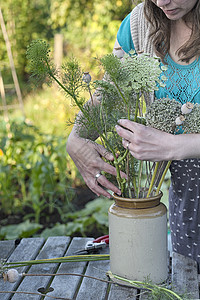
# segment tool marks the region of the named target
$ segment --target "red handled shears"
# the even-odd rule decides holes
[[[88,241],[86,244],[84,249],[76,251],[75,253],[77,254],[92,253],[97,253],[99,249],[102,249],[106,247],[109,243],[109,235],[106,235],[99,237],[91,241]]]

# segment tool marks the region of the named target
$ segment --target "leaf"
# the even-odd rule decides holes
[[[41,234],[42,237],[47,238],[51,236],[65,236],[66,234],[66,225],[58,223],[54,226],[55,227],[45,229]]]
[[[108,214],[102,213],[95,213],[93,216],[98,223],[100,224],[108,227],[109,223],[108,225]]]
[[[32,223],[28,220],[22,223],[13,225],[9,225],[5,226],[0,229],[0,237],[2,234],[5,238],[6,239],[10,240],[11,239],[23,238],[27,238],[31,236],[35,233],[40,229],[42,228],[42,225],[36,223]]]

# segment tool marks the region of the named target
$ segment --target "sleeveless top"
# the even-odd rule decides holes
[[[163,73],[168,79],[165,83],[165,87],[159,88],[159,90],[154,93],[157,99],[163,98],[167,96],[172,99],[176,100],[183,104],[188,101],[194,103],[200,103],[200,60],[196,60],[188,65],[181,65],[173,61],[168,54],[165,58],[167,65],[167,70]],[[121,25],[117,34],[117,38],[120,45],[124,51],[128,53],[132,49],[139,51],[143,51],[152,55],[154,55],[153,48],[151,41],[149,38],[149,27],[145,19],[143,11],[143,3],[141,3],[133,9],[133,10],[123,21]]]
[[[200,177],[200,159],[192,158],[172,162],[170,170],[171,172],[171,184],[169,192],[169,217],[173,251],[177,252],[194,259],[200,264]],[[154,97],[159,99],[167,96],[172,99],[174,98],[182,104],[188,101],[194,103],[200,103],[200,60],[196,60],[188,65],[181,65],[173,61],[169,55],[166,55],[165,60],[167,63],[167,70],[163,72],[167,79],[165,87],[160,87],[159,90],[154,92]],[[152,44],[149,38],[149,26],[144,16],[143,7],[143,3],[141,3],[133,9],[133,10],[123,21],[119,29],[117,36],[118,43],[127,54],[132,49],[138,51],[142,51],[154,55]],[[152,96],[150,101],[153,101]]]

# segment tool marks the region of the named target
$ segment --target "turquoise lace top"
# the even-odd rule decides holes
[[[168,78],[165,83],[165,87],[160,87],[158,91],[155,91],[155,97],[158,99],[168,96],[170,99],[174,99],[178,101],[183,104],[187,102],[198,103],[200,104],[200,59],[195,61],[188,65],[181,65],[173,61],[168,54],[165,58],[167,65],[167,71],[164,71],[164,75]],[[130,13],[122,22],[117,34],[117,38],[120,45],[124,51],[128,53],[132,49],[134,49],[134,45],[131,37],[130,22]]]

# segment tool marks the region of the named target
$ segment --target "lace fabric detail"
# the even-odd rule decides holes
[[[164,88],[160,88],[155,93],[156,98],[162,98],[167,96],[172,99],[176,100],[183,104],[187,102],[200,103],[200,61],[195,60],[195,61],[188,65],[181,65],[174,62],[168,54],[166,59],[168,66],[167,70],[163,74],[168,78],[165,84],[166,84]]]

